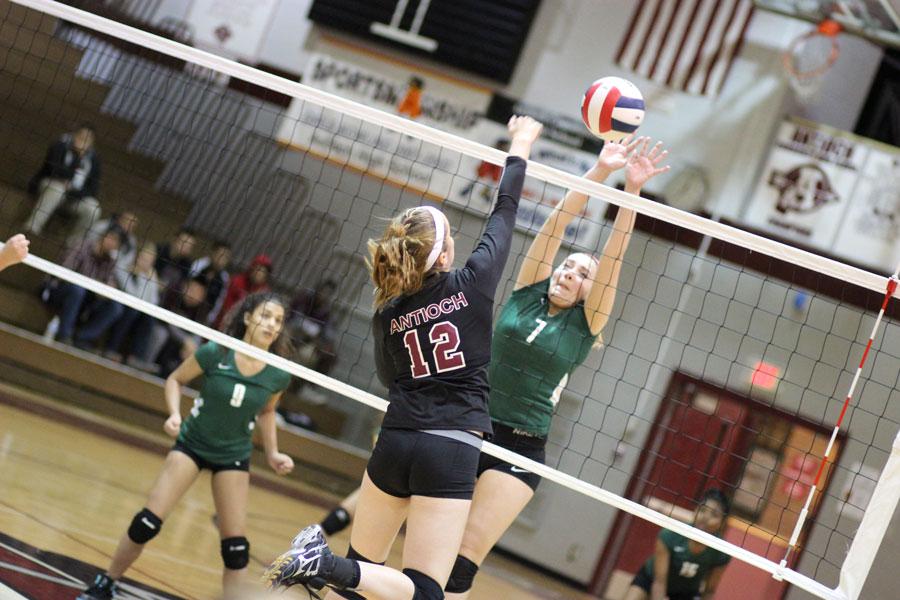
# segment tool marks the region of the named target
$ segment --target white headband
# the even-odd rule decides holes
[[[443,213],[439,210],[431,206],[420,206],[416,208],[427,211],[431,216],[433,220],[435,228],[435,240],[434,245],[426,261],[425,270],[427,272],[433,267],[443,248],[445,235],[445,226]]]

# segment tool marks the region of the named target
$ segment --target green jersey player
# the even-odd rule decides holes
[[[249,461],[252,448],[252,431],[258,423],[268,462],[276,474],[285,475],[293,469],[293,459],[278,451],[274,408],[290,381],[290,375],[263,362],[211,342],[202,346],[182,363],[166,380],[165,397],[170,416],[163,425],[166,433],[177,439],[150,494],[145,507],[137,514],[121,539],[106,573],[98,575],[93,584],[78,600],[113,599],[117,581],[140,555],[146,543],[158,534],[164,520],[203,469],[210,469],[224,564],[223,585],[225,598],[237,598],[249,559],[249,543],[245,536],[246,505],[249,486]],[[232,315],[225,333],[261,349],[287,357],[291,354],[290,342],[283,329],[287,302],[267,292],[249,295]],[[182,386],[202,376],[200,393],[186,419],[182,419],[180,404]]]
[[[492,442],[543,464],[552,414],[571,373],[598,343],[614,304],[619,274],[635,220],[634,212],[621,207],[599,258],[583,253],[570,254],[557,268],[552,267],[566,231],[575,217],[584,213],[589,198],[571,190],[551,213],[531,245],[519,271],[514,290],[499,316],[493,339],[489,379],[491,387],[489,405],[494,435]],[[460,550],[446,588],[447,599],[467,599],[480,564],[535,493],[540,477],[482,452],[474,496]],[[660,143],[650,147],[648,138],[628,139],[620,143],[607,142],[586,178],[601,182],[614,170],[625,167],[627,193],[638,194],[644,183],[669,168],[657,166],[667,156]]]
[[[626,596],[626,600],[707,600],[712,599],[730,556],[664,528],[658,536],[654,553],[636,575]],[[703,495],[694,515],[693,525],[708,533],[720,535],[731,507],[728,499],[720,490],[710,489]]]

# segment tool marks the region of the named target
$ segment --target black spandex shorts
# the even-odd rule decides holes
[[[490,442],[545,465],[546,453],[546,438],[541,436],[535,436],[496,422],[492,422],[494,435]],[[513,465],[488,454],[481,453],[478,466],[478,476],[489,470],[496,470],[513,476],[529,486],[532,490],[536,490],[541,480],[540,476],[529,471]]]
[[[367,467],[368,476],[381,491],[396,497],[424,496],[440,498],[471,499],[473,494],[480,451],[480,447],[473,445],[480,443],[480,438],[467,432],[445,432],[446,434],[471,437],[472,444],[440,435],[414,430],[382,428]]]
[[[653,581],[645,572],[642,567],[635,576],[632,582],[632,584],[646,591],[650,595]],[[696,600],[699,598],[699,594],[689,593],[673,594],[669,593],[667,596],[668,600]]]
[[[176,442],[171,450],[180,452],[190,457],[200,470],[208,469],[214,474],[222,471],[235,470],[248,472],[250,461],[249,457],[243,460],[220,464],[211,462],[203,458],[188,447],[180,442]]]

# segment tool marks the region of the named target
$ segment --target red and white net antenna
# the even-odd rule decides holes
[[[838,418],[811,488],[793,531],[784,557],[780,562],[780,569],[785,569],[790,556],[795,549],[801,531],[805,522],[826,466],[831,456],[835,441],[852,398],[857,384],[867,359],[874,340],[889,302],[898,286],[900,273],[900,263],[888,281],[884,299],[856,372],[850,386],[840,414]],[[780,574],[776,573],[772,575],[776,580],[781,580]]]

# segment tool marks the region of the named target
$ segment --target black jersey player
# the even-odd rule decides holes
[[[497,200],[483,236],[463,268],[451,271],[455,248],[446,217],[439,210],[426,206],[407,210],[391,222],[380,240],[370,242],[370,266],[376,289],[376,313],[373,320],[377,374],[389,388],[390,405],[363,480],[347,558],[332,555],[317,524],[305,529],[294,539],[293,548],[277,559],[266,574],[271,586],[302,584],[315,588],[327,584],[339,591],[328,594],[352,599],[370,596],[400,600],[440,599],[456,557],[471,502],[482,436],[492,431],[487,405],[493,303],[495,293],[508,257],[519,198],[523,186],[527,157],[542,125],[527,117],[513,117],[508,126],[513,141],[499,187]],[[407,523],[402,572],[382,565],[404,519]]]

